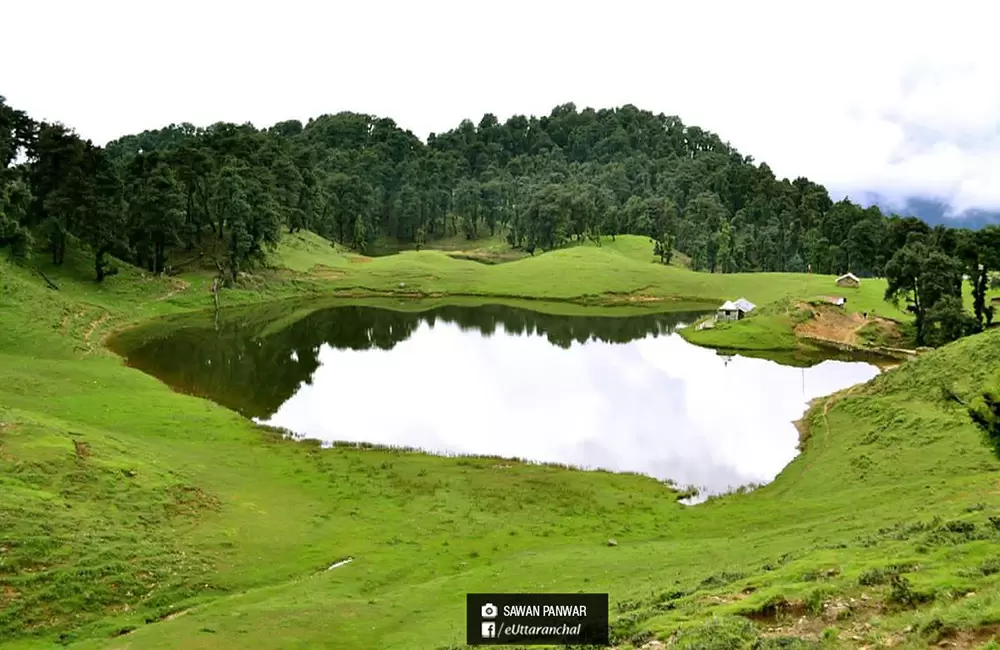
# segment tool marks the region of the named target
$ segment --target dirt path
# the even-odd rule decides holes
[[[859,386],[853,386],[822,399],[823,405],[821,413],[822,423],[824,430],[822,437],[820,438],[814,428],[810,426],[807,420],[814,407],[815,402],[811,403],[805,414],[796,424],[797,428],[802,432],[802,427],[807,427],[805,436],[800,443],[800,454],[804,454],[808,451],[810,456],[799,474],[804,474],[812,468],[820,457],[824,455],[831,446],[832,435],[832,428],[829,422],[828,413],[836,404],[850,395]],[[793,489],[794,485],[788,485],[785,490]]]
[[[105,311],[100,317],[91,322],[84,334],[84,341],[89,351],[93,351],[94,345],[91,341],[92,334],[112,316],[109,312]]]
[[[179,279],[172,279],[173,288],[164,295],[156,299],[158,301],[165,301],[182,292],[188,289],[190,285],[187,281]]]
[[[828,417],[828,413],[831,407],[837,403],[840,399],[844,397],[852,391],[854,387],[851,387],[841,393],[836,393],[825,400],[822,412],[823,423],[826,431],[823,448],[825,451],[829,446],[829,441],[832,433]]]
[[[340,279],[346,276],[346,272],[343,270],[324,265],[316,265],[307,273],[308,277],[323,280],[331,280]]]
[[[848,388],[846,390],[840,391],[826,398],[822,412],[823,425],[826,432],[822,442],[822,451],[824,452],[829,449],[832,437],[832,428],[829,422],[828,413],[830,409],[842,400],[850,396],[858,386],[856,385]]]

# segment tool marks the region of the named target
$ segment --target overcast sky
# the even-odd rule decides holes
[[[939,3],[889,0],[678,2],[519,0],[486,3],[473,0],[224,2],[216,0],[152,2],[1,0],[4,26],[0,43],[0,94],[36,118],[62,121],[97,142],[174,122],[250,121],[262,127],[280,120],[350,110],[388,116],[421,137],[490,111],[503,120],[513,114],[546,114],[559,103],[608,108],[628,103],[709,129],[783,176],[809,176],[837,193],[870,190],[892,195],[921,195],[948,199],[958,208],[1000,208],[1000,58],[994,32],[1000,13],[988,0]]]

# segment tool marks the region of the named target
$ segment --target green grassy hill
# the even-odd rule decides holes
[[[669,266],[653,263],[653,246],[646,237],[620,236],[613,242],[607,237],[601,246],[582,244],[492,266],[455,258],[440,250],[407,251],[396,255],[372,258],[356,255],[332,246],[323,254],[315,236],[298,235],[285,238],[276,255],[274,263],[303,271],[312,270],[330,289],[408,293],[520,297],[540,299],[601,302],[696,301],[716,306],[725,300],[745,297],[759,305],[790,297],[805,299],[832,294],[848,296],[848,309],[874,311],[889,317],[905,318],[906,314],[883,302],[884,279],[865,280],[859,289],[836,288],[833,276],[787,273],[708,274],[689,271],[681,258]]]
[[[610,592],[614,639],[623,648],[672,635],[681,648],[735,649],[820,644],[832,647],[925,646],[946,640],[964,648],[984,644],[1000,623],[1000,464],[962,408],[940,396],[944,384],[966,399],[981,390],[1000,366],[1000,329],[959,341],[881,376],[868,384],[818,402],[804,423],[804,451],[770,486],[685,509],[666,485],[641,476],[568,470],[492,459],[442,458],[419,454],[288,442],[212,403],[172,392],[157,380],[129,368],[100,345],[112,327],[211,304],[207,277],[150,278],[128,267],[100,287],[89,280],[87,258],[73,253],[65,269],[42,268],[61,290],[50,290],[34,271],[0,262],[0,646],[15,648],[458,648],[464,636],[464,594],[471,590]],[[299,293],[425,292],[646,303],[648,296],[674,302],[744,296],[756,302],[826,293],[832,278],[783,274],[711,276],[645,263],[611,247],[579,247],[495,266],[453,259],[440,252],[407,253],[369,261],[305,237],[288,241],[278,255],[287,268],[259,287],[225,292],[224,303],[250,302]],[[876,301],[881,288],[870,281],[855,302]],[[349,556],[354,562],[328,572],[328,566]]]

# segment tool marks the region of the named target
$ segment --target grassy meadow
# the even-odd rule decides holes
[[[689,271],[680,259],[668,266],[653,263],[653,243],[641,236],[618,236],[614,242],[607,236],[599,248],[589,242],[500,264],[490,265],[451,257],[445,250],[408,251],[384,257],[366,257],[344,251],[307,232],[285,237],[275,255],[275,264],[302,272],[311,281],[322,283],[327,289],[355,294],[376,293],[524,298],[608,305],[654,302],[662,309],[674,302],[701,302],[714,307],[726,300],[744,297],[760,305],[791,297],[807,299],[829,295],[848,295],[848,310],[876,312],[881,316],[905,318],[905,314],[882,300],[886,282],[879,279],[864,281],[859,289],[836,288],[833,276],[787,273],[708,274]]]
[[[911,315],[884,301],[885,279],[864,279],[858,288],[836,287],[835,276],[787,273],[708,274],[690,271],[682,255],[667,266],[653,262],[653,245],[647,238],[636,236],[605,237],[600,248],[589,243],[493,265],[456,258],[444,250],[406,251],[395,255],[371,258],[344,251],[307,232],[286,237],[276,255],[277,263],[314,279],[331,291],[353,296],[399,294],[414,296],[458,296],[571,302],[591,306],[636,306],[649,309],[715,308],[725,301],[745,297],[760,307],[752,318],[706,330],[687,329],[683,334],[689,341],[705,346],[746,351],[787,351],[813,348],[796,335],[796,310],[790,302],[820,300],[830,295],[847,297],[846,312],[870,314],[907,323]],[[482,243],[484,250],[491,250],[497,243],[489,240]]]
[[[61,288],[50,290],[35,270],[0,260],[0,648],[159,649],[239,648],[452,649],[463,648],[466,591],[597,591],[611,594],[613,639],[619,648],[638,648],[658,639],[686,650],[754,648],[984,646],[1000,627],[1000,463],[961,407],[942,397],[942,386],[967,399],[993,380],[1000,365],[1000,330],[995,329],[919,357],[859,387],[819,400],[802,422],[803,451],[773,483],[752,492],[716,498],[689,509],[669,485],[638,475],[578,471],[493,458],[446,458],[392,450],[291,442],[211,402],[173,392],[104,349],[103,339],[117,327],[211,306],[210,276],[196,272],[158,279],[127,267],[98,287],[90,278],[89,258],[72,251],[65,268],[38,267]],[[787,274],[708,275],[652,264],[644,240],[623,237],[490,266],[429,250],[368,259],[333,247],[312,234],[287,236],[274,259],[275,269],[222,294],[226,306],[292,297],[419,300],[411,309],[453,300],[511,301],[558,313],[591,310],[614,313],[715,303],[743,296],[760,305],[838,293],[831,277]],[[880,281],[865,281],[847,306],[904,318],[882,302]]]

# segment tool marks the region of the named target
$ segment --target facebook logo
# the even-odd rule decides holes
[[[482,622],[481,634],[482,632],[482,638],[487,639],[492,639],[496,637],[496,624],[494,621]]]

